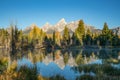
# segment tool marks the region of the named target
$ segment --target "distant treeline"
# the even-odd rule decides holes
[[[77,46],[85,47],[86,46],[98,46],[96,47],[103,46],[120,46],[120,40],[119,36],[111,31],[108,26],[105,22],[102,31],[102,33],[92,33],[89,28],[86,32],[85,29],[85,28],[83,20],[80,20],[78,26],[73,34],[71,36],[69,30],[67,26],[66,25],[62,34],[59,32],[54,31],[53,34],[48,34],[41,29],[35,25],[34,24],[34,28],[27,34],[24,34],[23,31],[18,29],[16,25],[12,25],[11,24],[10,29],[0,29],[0,47],[5,48],[7,48],[11,50],[23,49],[30,48],[43,48],[47,49],[64,48],[64,49]]]

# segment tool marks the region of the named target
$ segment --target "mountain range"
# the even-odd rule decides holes
[[[48,22],[41,27],[42,30],[48,34],[52,34],[55,30],[56,31],[63,33],[63,31],[66,25],[68,28],[70,33],[73,33],[78,26],[79,20],[75,21],[70,21],[72,22],[67,23],[63,17],[60,21],[59,21],[54,25],[52,25],[49,23]],[[87,29],[91,29],[89,30],[93,33],[101,33],[101,30],[99,29],[97,29],[93,26],[85,24],[85,31],[87,31]],[[26,27],[27,28],[22,31],[27,34],[28,33],[34,28],[35,24],[30,25],[32,26]],[[116,34],[120,35],[120,27],[115,27],[117,28],[110,29],[114,32],[112,33],[118,33]]]

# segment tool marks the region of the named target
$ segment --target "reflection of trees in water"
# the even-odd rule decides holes
[[[78,65],[81,64],[83,64],[83,60],[82,51],[82,49],[79,54],[76,56],[75,60]]]
[[[120,50],[112,50],[111,57],[118,59],[118,58],[120,51]]]
[[[23,57],[28,59],[34,63],[40,61],[42,61],[43,60],[45,56],[44,52],[43,52],[40,50],[36,50],[32,51],[30,50],[26,50],[24,51],[16,51],[15,53],[11,53],[10,58],[11,56],[11,61],[18,60],[18,59],[22,59]]]
[[[83,64],[87,64],[93,61],[97,60],[97,58],[95,54],[93,53],[95,52],[90,53],[89,56],[87,54],[83,54],[83,50],[82,49],[80,53],[76,55],[75,60],[77,64],[78,65]],[[87,55],[87,56],[86,57],[86,55]]]
[[[105,50],[100,50],[99,55],[98,57],[102,59],[117,58],[118,58],[118,50],[113,50],[111,49],[107,50],[103,49]]]
[[[20,59],[24,57],[27,57],[27,55],[29,51],[30,50],[22,51],[18,51],[20,50],[14,52],[12,52],[14,53],[10,52],[10,56],[12,61]]]
[[[83,49],[81,53],[81,50],[73,50],[71,51],[73,55],[74,59],[80,52],[83,56],[86,55],[86,57],[90,57],[93,52],[94,54],[94,55],[100,59],[105,59],[114,58],[118,58],[118,54],[120,50],[113,50],[115,49],[111,50],[113,49],[109,49],[95,50],[85,49],[84,51]]]
[[[61,54],[60,50],[57,50],[55,53],[55,59],[60,59],[61,58]]]
[[[18,51],[15,53],[7,54],[11,52],[4,50],[0,50],[0,55],[1,53],[0,57],[6,56],[8,57],[9,55],[9,64],[14,61],[16,61],[23,58],[24,57],[28,59],[32,62],[34,63],[38,62],[42,62],[43,60],[48,63],[53,62],[57,62],[63,65],[67,65],[67,64],[71,65],[82,64],[86,64],[92,61],[99,59],[105,59],[103,60],[110,59],[118,59],[118,55],[120,55],[120,50],[81,50],[83,49],[77,50],[57,50],[49,52],[48,52],[45,50],[43,50],[37,49],[32,51],[30,50],[22,51]],[[44,60],[47,59],[46,61]]]
[[[65,65],[68,63],[69,55],[67,52],[64,54],[63,55]]]
[[[30,52],[28,54],[28,59],[32,61],[30,62],[37,63],[35,62],[40,62],[45,58],[45,54],[40,50],[36,50],[38,51],[34,50],[36,51]]]

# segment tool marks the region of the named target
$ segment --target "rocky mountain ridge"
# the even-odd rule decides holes
[[[73,33],[78,26],[79,20],[75,21],[70,21],[72,22],[67,23],[63,17],[60,21],[59,21],[54,25],[52,25],[49,23],[48,22],[41,27],[41,29],[47,33],[47,34],[51,34],[55,31],[57,31],[63,33],[63,31],[65,27],[66,26],[67,26],[71,34],[72,33]],[[101,30],[99,29],[97,29],[93,26],[92,26],[85,24],[85,31],[87,31],[87,29],[91,29],[89,30],[93,33],[101,33]],[[23,32],[25,33],[29,33],[29,31],[31,31],[35,25],[35,24],[32,25],[26,28]],[[120,35],[120,27],[118,27],[111,29],[113,32],[114,33]]]

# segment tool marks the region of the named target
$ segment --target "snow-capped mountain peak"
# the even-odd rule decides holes
[[[63,18],[59,20],[57,24],[53,25],[49,24],[48,22],[42,26],[41,26],[44,32],[49,33],[47,34],[51,34],[55,31],[58,32],[63,33],[63,31],[65,27],[66,26],[67,26],[71,34],[72,33],[73,33],[78,26],[79,22],[79,20],[75,21],[70,21],[72,22],[67,23],[64,18]],[[92,32],[99,32],[101,31],[96,29],[92,26],[90,26],[85,24],[85,28],[87,31],[88,27],[91,31]],[[31,26],[26,29],[26,32],[29,32],[32,28],[33,30],[34,25]]]
[[[63,17],[60,21],[59,20],[57,24],[67,24],[67,23]]]
[[[58,20],[58,23],[54,25],[54,27],[55,31],[56,31],[60,32],[64,30],[64,28],[67,24],[67,23],[63,17],[59,22]]]
[[[53,26],[47,22],[42,28],[44,32],[45,30],[45,32],[51,27]]]

